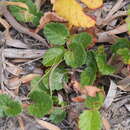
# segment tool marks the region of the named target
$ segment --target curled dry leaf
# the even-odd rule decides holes
[[[81,90],[81,94],[82,92],[84,94],[92,97],[96,97],[96,93],[101,92],[101,89],[98,88],[94,86],[86,86]]]
[[[86,4],[88,8],[92,9],[96,9],[101,7],[103,4],[103,0],[81,0],[82,2]]]
[[[43,128],[47,128],[49,130],[62,130],[60,128],[48,122],[38,119],[36,119],[36,122],[42,126]]]
[[[59,17],[56,13],[52,12],[48,12],[46,13],[45,13],[43,17],[41,17],[40,21],[40,25],[36,28],[35,32],[37,33],[38,32],[42,29],[43,29],[46,24],[52,21],[55,22],[66,22],[66,20],[61,17]]]
[[[7,31],[9,30],[10,26],[6,20],[0,17],[0,23],[4,26]]]
[[[79,3],[76,2],[78,1],[72,0],[56,0],[53,5],[53,10],[61,17],[62,17],[68,21],[70,27],[74,25],[74,26],[81,27],[86,27],[88,28],[94,26],[96,23],[96,21],[92,18],[84,13],[82,8]]]
[[[21,77],[20,81],[23,83],[26,83],[30,81],[34,78],[38,76],[42,76],[38,74],[29,74],[27,75],[26,75],[22,77]]]
[[[19,67],[11,63],[7,62],[6,63],[6,70],[12,74],[16,76],[19,76],[22,71],[22,68]]]
[[[117,86],[111,79],[109,90],[104,102],[103,107],[103,108],[108,109],[112,103],[116,95],[117,90]]]
[[[18,6],[22,8],[28,9],[28,7],[25,3],[21,2],[16,2],[4,1],[0,1],[0,5],[13,5]]]

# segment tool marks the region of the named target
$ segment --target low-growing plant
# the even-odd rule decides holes
[[[116,72],[116,69],[107,63],[107,55],[104,46],[99,46],[96,50],[88,49],[92,42],[92,36],[85,32],[80,33],[71,35],[70,33],[64,24],[51,22],[45,25],[43,33],[46,38],[48,42],[52,47],[48,49],[45,53],[43,57],[42,64],[47,68],[44,75],[42,77],[38,77],[34,78],[31,82],[31,90],[28,95],[31,102],[27,109],[29,114],[38,117],[42,117],[49,114],[50,116],[50,120],[55,123],[59,123],[65,118],[66,114],[64,110],[65,103],[61,103],[55,95],[54,96],[55,92],[64,89],[64,84],[69,82],[69,70],[75,70],[82,67],[83,71],[79,73],[80,77],[80,83],[82,88],[87,86],[94,85],[97,78],[97,76],[104,75],[110,75]],[[95,97],[86,96],[86,101],[85,99],[84,105],[87,109],[82,112],[79,118],[79,128],[82,130],[100,130],[102,127],[101,116],[99,111],[102,106],[104,99],[104,95],[103,91],[97,93]],[[125,64],[130,64],[130,42],[126,39],[119,39],[111,48],[111,52],[115,55],[120,56],[122,60]],[[0,103],[0,112],[4,113],[7,116],[15,116],[21,112],[21,107],[19,103],[14,101],[7,96],[1,94]]]

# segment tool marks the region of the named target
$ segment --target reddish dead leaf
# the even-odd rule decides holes
[[[73,84],[73,88],[76,92],[80,92],[81,90],[81,86],[79,82],[75,80],[76,81],[71,81],[72,86]]]
[[[23,102],[22,107],[26,109],[29,105],[29,104],[24,103]]]
[[[86,86],[81,90],[81,94],[82,93],[89,96],[94,97],[96,96],[96,93],[101,92],[101,89],[98,88],[94,86]]]
[[[84,102],[86,98],[86,96],[78,96],[71,99],[73,102]]]
[[[46,24],[53,21],[54,22],[66,22],[66,20],[65,20],[61,17],[56,14],[57,13],[52,12],[48,12],[46,13],[45,13],[43,17],[41,17],[40,21],[40,25],[36,28],[35,33],[39,32],[42,28],[43,29]]]

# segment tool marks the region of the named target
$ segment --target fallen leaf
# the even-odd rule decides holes
[[[6,20],[0,17],[0,23],[4,26],[7,31],[8,31],[11,26],[10,26]]]
[[[41,75],[37,74],[29,74],[27,75],[26,75],[22,77],[20,78],[22,79],[20,79],[22,83],[26,83],[30,81],[34,78]]]
[[[102,116],[102,120],[105,130],[110,130],[111,127],[109,121],[103,117]]]
[[[124,91],[130,91],[130,75],[125,78],[121,80],[116,84],[118,84],[117,87]]]
[[[23,117],[17,117],[20,128],[20,130],[25,130],[25,127],[24,122],[22,118]]]
[[[103,0],[81,0],[82,2],[86,4],[88,8],[92,9],[96,9],[101,7],[103,4]]]
[[[101,89],[98,88],[94,86],[85,86],[81,91],[81,93],[88,95],[86,96],[96,97],[96,93],[101,92]]]
[[[35,33],[37,33],[42,29],[43,29],[46,24],[50,22],[66,22],[66,20],[61,17],[59,17],[56,13],[52,12],[47,12],[46,14],[45,12],[43,17],[41,17],[39,26],[36,28]]]
[[[35,120],[39,123],[37,124],[40,124],[43,128],[47,128],[49,130],[62,130],[60,128],[48,122],[38,119]]]
[[[28,9],[28,7],[25,3],[21,2],[16,2],[4,1],[0,1],[0,5],[13,5],[18,6],[22,8]]]
[[[109,107],[112,103],[116,95],[117,90],[117,86],[111,79],[109,90],[104,102],[103,107],[103,108],[108,109]]]
[[[12,74],[16,76],[19,76],[22,71],[22,68],[15,65],[11,63],[7,62],[6,63],[6,70]]]
[[[82,8],[79,3],[78,3],[74,0],[56,0],[53,5],[53,10],[55,10],[57,14],[61,17],[62,17],[67,20],[68,20],[69,24],[70,27],[74,25],[74,26],[81,27],[86,27],[88,28],[94,26],[96,23],[96,21],[92,18],[84,13]]]
[[[74,102],[80,103],[78,102],[84,102],[86,98],[86,96],[82,95],[83,96],[78,96],[70,99]]]

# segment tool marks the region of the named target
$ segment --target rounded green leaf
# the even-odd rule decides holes
[[[75,35],[74,36],[72,40],[72,43],[75,43],[76,42],[83,45],[84,48],[87,48],[89,44],[90,45],[92,41],[92,36],[85,32],[83,32]]]
[[[51,23],[46,24],[46,26],[44,28],[44,34],[47,39],[50,43],[50,44],[61,45],[65,44],[66,41],[69,35],[69,32],[64,24],[56,23],[51,22]]]
[[[56,124],[59,123],[64,120],[65,116],[66,116],[66,112],[61,109],[57,108],[59,109],[56,109],[51,113],[50,118],[51,121]]]
[[[51,97],[47,94],[45,92],[39,91],[33,91],[32,94],[31,92],[29,96],[30,98],[33,102],[33,104],[32,104],[28,107],[28,111],[30,114],[40,118],[41,117],[42,117],[47,114],[49,114],[47,113],[51,110],[53,102],[52,101]]]
[[[21,114],[22,109],[20,103],[19,102],[12,99],[7,95],[3,94],[0,94],[0,115],[4,115],[12,117],[18,115],[20,112]]]
[[[101,130],[102,128],[101,117],[100,112],[95,110],[96,111],[92,110],[87,110],[83,112],[80,116],[79,122],[79,126],[80,130]]]
[[[86,53],[84,48],[82,44],[75,43],[71,43],[73,44],[70,44],[69,48],[72,50],[67,51],[64,56],[65,61],[67,65],[71,66],[72,68],[76,68],[81,66],[81,65],[85,64],[86,58]]]
[[[55,48],[51,48],[47,50],[47,51],[44,55],[42,63],[43,63],[43,65],[47,66],[51,66],[55,64],[59,63],[59,61],[61,61],[64,55],[64,48],[60,48],[56,47]]]

